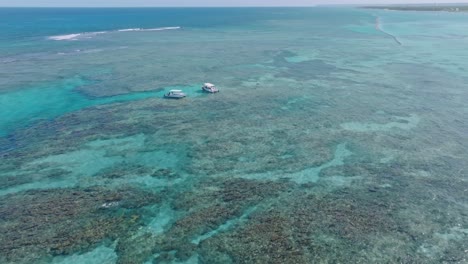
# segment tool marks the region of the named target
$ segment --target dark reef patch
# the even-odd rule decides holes
[[[295,243],[292,236],[290,226],[291,225],[290,218],[277,211],[270,211],[259,214],[245,226],[234,232],[226,233],[220,235],[204,241],[201,245],[201,254],[203,259],[208,263],[224,263],[228,258],[233,263],[307,263],[309,262],[302,249],[302,245]]]
[[[426,263],[430,260],[416,251],[417,245],[396,214],[400,208],[399,201],[391,202],[391,196],[382,197],[377,200],[371,198],[367,191],[351,194],[345,191],[326,195],[315,195],[303,193],[297,193],[296,197],[287,199],[285,203],[274,203],[268,210],[260,211],[253,213],[246,224],[230,231],[218,234],[203,241],[200,245],[199,257],[210,263],[251,263],[255,262],[268,263],[367,263],[379,260],[390,263],[398,262],[409,263]]]
[[[225,180],[207,178],[192,186],[189,190],[176,192],[170,195],[173,208],[181,212],[185,211],[185,214],[175,221],[164,233],[157,235],[143,234],[137,237],[131,237],[120,241],[117,247],[117,252],[119,256],[119,263],[128,263],[132,259],[148,259],[156,253],[160,256],[155,260],[159,263],[169,263],[174,260],[184,261],[190,258],[199,251],[199,243],[207,239],[202,237],[216,230],[229,221],[236,223],[248,208],[264,203],[286,191],[290,185],[289,183],[266,182],[233,178]],[[236,224],[226,230],[236,228]]]
[[[1,176],[0,185],[0,190],[9,188],[28,183],[45,179],[51,179],[49,180],[59,179],[66,176],[70,174],[70,171],[58,168],[52,168],[50,169],[46,169],[35,172],[24,173],[18,174],[5,174]]]
[[[34,262],[52,255],[70,254],[76,252],[89,250],[98,243],[108,239],[113,240],[126,233],[134,231],[141,225],[138,209],[147,205],[158,203],[161,199],[158,195],[131,188],[115,190],[111,191],[97,187],[84,189],[62,189],[40,190],[4,196],[0,202],[0,251],[4,261],[9,262],[21,261],[26,262]]]

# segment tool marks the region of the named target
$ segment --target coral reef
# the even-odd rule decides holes
[[[104,34],[98,38],[52,44],[50,52],[24,55],[5,67],[1,97],[17,91],[22,98],[29,94],[27,106],[53,105],[19,115],[20,105],[14,102],[11,112],[6,105],[3,118],[20,118],[20,126],[12,128],[4,122],[5,132],[0,131],[0,263],[46,263],[56,256],[84,255],[101,247],[119,263],[173,263],[196,260],[205,263],[467,263],[468,198],[467,194],[468,126],[466,119],[466,44],[458,33],[461,19],[452,24],[445,14],[443,27],[432,15],[428,21],[444,31],[433,37],[407,33],[410,19],[398,22],[406,30],[399,37],[406,46],[398,48],[373,29],[375,18],[370,14],[320,8],[287,10],[278,16],[240,30],[237,26],[180,30],[163,35],[149,32]],[[186,100],[163,100],[158,92],[173,85],[182,85],[193,92]],[[58,49],[80,46],[105,46],[96,53],[77,52],[63,56],[54,55]],[[222,92],[212,95],[200,93],[199,86],[204,81],[214,81]],[[66,104],[70,98],[79,100],[73,107],[50,104],[50,95]],[[337,13],[341,17],[314,15],[314,11]],[[34,104],[40,94],[44,104]],[[433,50],[450,44],[455,48]]]
[[[99,242],[110,239],[116,239],[121,235],[137,229],[141,224],[139,220],[141,216],[137,209],[147,205],[158,203],[160,196],[135,189],[126,189],[108,190],[97,187],[85,189],[57,189],[30,191],[3,197],[0,203],[0,240],[2,241],[0,250],[5,262],[33,262],[51,255],[69,254],[78,251],[87,251]]]
[[[131,263],[132,259],[148,260],[156,254],[155,260],[159,263],[168,263],[173,260],[185,261],[195,256],[199,249],[199,243],[217,234],[237,228],[238,225],[242,225],[252,210],[250,208],[266,202],[287,191],[290,183],[266,182],[232,178],[234,179],[221,180],[213,178],[198,182],[187,191],[180,189],[176,192],[168,192],[167,194],[175,209],[185,213],[180,218],[175,220],[166,231],[161,234],[154,234],[146,233],[130,236],[124,239],[120,239],[117,248],[117,253],[119,257],[119,263]]]
[[[417,244],[408,229],[402,224],[403,220],[395,216],[401,208],[400,201],[390,201],[393,197],[389,194],[377,200],[371,198],[372,193],[364,191],[352,194],[346,191],[324,195],[319,195],[299,193],[293,198],[286,199],[286,204],[278,202],[272,206],[268,210],[254,213],[246,224],[236,229],[221,233],[205,240],[201,243],[199,253],[201,258],[210,263],[223,263],[227,259],[234,263],[250,263],[254,262],[271,263],[341,263],[345,262],[364,263],[375,261],[413,263],[429,263],[430,259],[416,251]]]
[[[211,239],[204,240],[201,245],[202,258],[208,263],[223,263],[227,257],[219,257],[227,254],[233,263],[252,263],[256,262],[261,263],[308,263],[307,259],[302,249],[302,245],[294,242],[291,238],[290,219],[278,212],[269,211],[257,216],[250,221],[246,227],[242,227],[238,230],[226,234],[222,234]]]
[[[140,235],[136,235],[130,233],[119,238],[116,248],[116,252],[118,256],[117,264],[124,264],[143,263],[148,260],[149,257],[157,252],[157,246],[158,241],[156,237],[149,233],[145,233]]]

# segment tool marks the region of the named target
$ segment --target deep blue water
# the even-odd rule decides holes
[[[149,28],[175,26],[187,28],[210,28],[263,26],[261,22],[266,22],[270,20],[289,20],[306,18],[312,21],[312,25],[323,20],[333,24],[346,23],[347,17],[359,14],[350,12],[345,9],[333,9],[337,16],[330,20],[327,12],[322,12],[330,8],[0,8],[0,45],[13,42],[19,42],[45,36],[69,34],[80,32],[91,32],[135,28]]]
[[[148,28],[172,26],[199,28],[233,26],[252,25],[255,21],[276,18],[279,12],[281,18],[292,18],[307,12],[299,9],[254,8],[131,8],[33,8],[0,8],[0,27],[2,31],[2,40],[16,40],[31,37],[36,37],[81,32],[101,31],[131,28]]]

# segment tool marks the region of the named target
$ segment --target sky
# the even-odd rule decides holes
[[[70,7],[75,6],[84,7],[128,7],[133,6],[138,7],[159,6],[166,7],[171,6],[175,7],[184,6],[270,6],[311,6],[319,4],[379,4],[402,3],[451,3],[455,2],[460,3],[464,2],[468,4],[468,0],[382,0],[0,0],[0,6],[7,7],[15,6],[20,7],[34,6],[35,7]]]

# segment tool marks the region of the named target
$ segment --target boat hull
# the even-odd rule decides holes
[[[217,89],[210,89],[202,88],[203,91],[209,93],[217,93],[220,91]]]
[[[168,94],[164,95],[164,98],[171,99],[181,99],[186,97],[186,95],[171,95]]]

